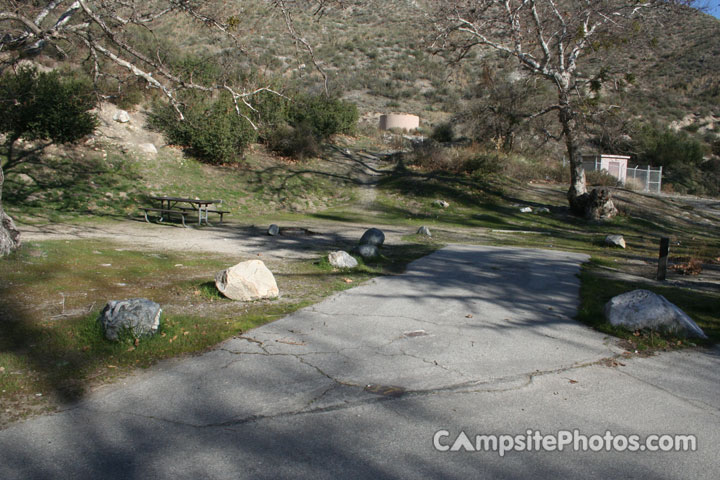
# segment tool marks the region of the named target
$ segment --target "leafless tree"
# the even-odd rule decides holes
[[[436,48],[458,52],[460,58],[475,48],[492,49],[515,59],[523,70],[551,82],[556,92],[557,102],[538,111],[532,116],[536,117],[556,112],[561,132],[556,138],[565,143],[570,165],[571,183],[567,196],[572,212],[595,219],[612,217],[617,212],[607,191],[596,190],[588,193],[581,159],[578,122],[579,111],[573,100],[587,91],[589,79],[581,74],[579,68],[586,57],[597,48],[598,43],[608,41],[614,35],[627,30],[637,21],[657,8],[673,7],[678,4],[692,5],[693,1],[664,0],[459,0],[441,1],[430,1],[431,15],[437,29]]]
[[[259,92],[272,90],[266,85],[237,85],[229,81],[218,84],[208,84],[197,81],[190,75],[175,71],[163,61],[162,52],[150,53],[138,41],[137,31],[144,31],[154,35],[158,26],[176,19],[188,19],[197,24],[207,33],[221,36],[230,42],[237,56],[247,55],[242,36],[253,29],[242,13],[243,2],[230,2],[222,0],[50,0],[38,1],[0,0],[0,72],[21,60],[47,53],[60,60],[75,61],[82,57],[90,63],[95,80],[121,70],[128,76],[137,78],[161,92],[176,109],[178,116],[182,118],[178,97],[178,91],[190,89],[210,94],[222,90],[229,92],[234,99],[238,115],[247,108],[252,109],[251,98]],[[300,51],[307,55],[325,80],[327,91],[327,78],[316,58],[312,47],[295,26],[294,15],[300,9],[318,16],[333,5],[340,4],[339,0],[273,0],[269,3],[282,18],[287,32]],[[17,244],[17,234],[11,220],[4,213],[0,202],[0,257]],[[2,173],[0,169],[0,194],[2,191]]]

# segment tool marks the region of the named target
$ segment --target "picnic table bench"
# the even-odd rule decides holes
[[[146,222],[150,223],[148,212],[158,213],[159,217],[158,221],[163,222],[165,217],[179,216],[184,227],[189,227],[186,223],[186,216],[196,213],[198,217],[198,226],[202,225],[203,221],[206,225],[210,225],[208,218],[208,213],[215,213],[220,215],[220,223],[222,223],[224,214],[231,213],[226,210],[222,210],[218,208],[210,209],[210,205],[222,205],[222,200],[203,200],[190,198],[159,196],[151,196],[150,199],[160,202],[160,207],[140,207],[144,212]],[[188,206],[182,205],[187,204]]]

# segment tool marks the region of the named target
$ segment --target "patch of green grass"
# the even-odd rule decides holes
[[[577,319],[602,332],[624,339],[633,350],[642,350],[673,347],[690,343],[701,344],[712,344],[720,342],[720,294],[663,286],[655,286],[611,279],[598,275],[593,264],[603,264],[605,260],[594,259],[591,263],[585,265],[580,275],[581,281],[581,304]],[[637,289],[645,289],[664,296],[686,313],[700,326],[708,337],[708,341],[697,339],[688,339],[650,330],[632,332],[620,327],[613,326],[605,319],[603,311],[605,305],[612,297]]]
[[[221,296],[211,279],[217,271],[237,261],[220,256],[199,258],[195,255],[136,251],[101,241],[75,240],[63,241],[31,242],[0,263],[0,399],[7,407],[0,414],[0,425],[37,412],[55,408],[59,402],[80,399],[90,386],[109,381],[166,358],[203,351],[222,341],[321,300],[325,296],[350,288],[376,276],[402,272],[409,262],[431,252],[435,247],[422,245],[386,246],[381,258],[347,271],[337,271],[324,261],[314,262],[310,260],[269,263],[281,291],[281,298],[252,302],[233,302]],[[109,299],[148,297],[164,307],[157,335],[136,340],[128,337],[119,342],[107,341],[97,320],[101,309]]]

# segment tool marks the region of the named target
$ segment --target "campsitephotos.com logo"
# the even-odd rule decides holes
[[[697,450],[697,440],[695,435],[649,435],[643,438],[639,435],[616,435],[608,430],[603,434],[585,435],[576,430],[561,430],[554,434],[544,434],[536,430],[527,430],[525,434],[511,435],[488,435],[482,434],[470,437],[463,430],[454,436],[447,430],[438,430],[433,437],[433,447],[439,452],[496,452],[501,458],[508,452],[521,452],[542,451],[549,452],[571,450],[569,451],[598,452],[604,451],[611,452],[684,452]]]

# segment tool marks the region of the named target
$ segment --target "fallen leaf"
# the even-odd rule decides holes
[[[184,333],[183,331],[183,335],[188,335],[191,333],[189,331],[185,331]]]
[[[571,384],[576,384],[579,382],[576,380],[570,379],[569,382]]]
[[[90,346],[83,346],[82,349],[82,351],[88,351],[90,348]]]
[[[127,351],[130,352],[135,350],[135,347],[132,347],[132,346],[128,348]]]
[[[353,283],[353,280],[348,278],[344,278],[343,280],[344,282],[350,284],[348,283]]]
[[[0,373],[1,373],[5,372],[5,368],[4,367],[0,367]]]
[[[138,346],[140,341],[139,342],[139,338],[136,338],[134,341],[134,345],[137,346]]]
[[[111,365],[107,365],[107,368],[116,369],[117,367],[118,366]]]
[[[473,315],[471,314],[469,314],[464,317],[466,318],[473,318]]]
[[[176,340],[178,336],[179,335],[175,335],[172,340]]]
[[[161,334],[161,337],[165,337],[166,335],[165,331],[164,333],[163,331]]]

